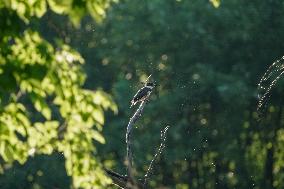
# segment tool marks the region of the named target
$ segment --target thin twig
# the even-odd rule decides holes
[[[258,99],[259,97],[257,108],[259,115],[263,114],[267,105],[269,99],[271,95],[271,91],[278,81],[282,76],[284,73],[284,67],[283,63],[284,57],[280,58],[282,59],[277,60],[266,70],[259,83],[258,84]]]
[[[167,135],[166,135],[168,130],[170,126],[166,126],[166,128],[162,131],[161,132],[161,142],[159,147],[157,151],[154,156],[154,157],[151,161],[147,171],[144,177],[143,189],[146,185],[149,177],[153,168],[154,163],[158,157],[162,152],[165,146],[165,142],[167,137]]]

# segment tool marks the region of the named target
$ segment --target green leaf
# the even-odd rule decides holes
[[[48,3],[52,11],[53,11],[59,14],[66,13],[72,8],[72,4],[73,0],[67,0],[61,1],[63,0],[48,0]]]
[[[85,14],[85,8],[81,7],[76,7],[78,6],[74,7],[71,11],[70,10],[69,17],[73,25],[77,28],[80,26],[80,22],[82,18]]]
[[[89,12],[94,19],[98,21],[101,21],[102,17],[106,16],[105,15],[105,11],[100,5],[99,6],[97,1],[89,0],[91,1],[87,1],[87,7]]]
[[[96,130],[92,130],[91,133],[92,138],[103,144],[105,144],[105,140],[103,136],[97,131]]]
[[[42,17],[46,11],[46,1],[44,0],[40,0],[36,1],[34,6],[35,8],[35,15],[38,17]]]
[[[211,4],[212,3],[215,8],[218,8],[219,7],[221,2],[219,1],[221,0],[210,0]]]
[[[52,119],[51,118],[51,111],[49,107],[42,97],[36,96],[37,95],[32,95],[32,100],[34,104],[35,109],[40,112],[41,112],[44,117],[48,120]]]
[[[13,150],[11,146],[6,142],[1,142],[1,148],[2,154],[1,154],[4,160],[4,161],[8,162],[12,162],[13,160]]]
[[[104,124],[104,116],[103,111],[98,108],[95,108],[92,112],[92,117],[100,124]]]

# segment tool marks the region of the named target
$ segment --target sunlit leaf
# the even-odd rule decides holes
[[[100,124],[104,124],[104,116],[102,110],[101,110],[97,108],[96,110],[95,108],[92,112],[92,115],[95,120]]]
[[[100,188],[111,182],[105,176],[93,155],[96,149],[94,140],[105,144],[104,138],[101,133],[104,120],[104,110],[115,107],[111,97],[101,91],[101,99],[95,100],[95,92],[82,89],[86,78],[82,66],[84,60],[78,52],[62,42],[55,45],[45,41],[39,33],[30,29],[23,31],[26,27],[36,29],[38,25],[33,23],[47,12],[47,6],[55,13],[67,15],[74,24],[78,25],[84,15],[95,13],[97,21],[104,17],[109,1],[76,1],[70,0],[65,1],[53,0],[30,0],[26,1],[12,0],[0,1],[0,18],[4,17],[2,24],[4,33],[1,30],[0,51],[0,127],[0,153],[3,163],[11,163],[15,161],[25,163],[29,156],[44,154],[49,155],[58,150],[64,154],[67,172],[73,179],[72,187],[79,188]],[[93,2],[92,13],[88,12],[87,4]],[[51,117],[57,120],[51,122]]]
[[[210,0],[210,1],[215,8],[218,8],[220,6],[221,0]]]
[[[43,16],[46,11],[46,5],[47,7],[46,2],[45,0],[39,0],[35,2],[35,13],[37,17],[39,17]]]
[[[92,130],[91,132],[92,138],[103,144],[105,143],[105,139],[104,138],[98,131]]]
[[[34,106],[36,109],[37,110],[42,113],[43,116],[48,120],[52,119],[51,118],[51,111],[48,105],[47,104],[41,97],[37,96],[32,96],[32,101],[34,102]]]
[[[51,9],[55,12],[59,14],[65,13],[69,11],[70,8],[71,10],[73,0],[63,0],[65,1],[57,0],[48,0],[48,3]]]
[[[4,160],[5,161],[9,162],[13,161],[13,150],[11,146],[8,144],[7,146],[7,142],[3,147],[3,149],[4,147],[2,156]],[[2,143],[1,144],[2,146]]]

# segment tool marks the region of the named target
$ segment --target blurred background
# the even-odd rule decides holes
[[[71,118],[64,116],[64,105],[53,101],[53,97],[61,95],[53,91],[41,97],[47,101],[33,108],[37,101],[30,101],[24,97],[18,101],[18,95],[22,91],[28,95],[40,96],[37,90],[25,88],[13,71],[18,68],[20,73],[25,73],[21,59],[12,59],[21,55],[20,50],[33,46],[19,46],[19,51],[13,51],[13,46],[21,44],[22,36],[35,31],[49,44],[30,51],[39,54],[45,69],[36,68],[33,74],[21,78],[33,77],[41,82],[52,67],[44,63],[67,46],[72,48],[71,52],[83,56],[77,59],[72,56],[68,58],[80,62],[82,57],[85,63],[80,66],[80,73],[74,72],[75,81],[81,80],[78,85],[80,89],[91,91],[104,91],[102,97],[106,97],[118,110],[116,114],[107,110],[104,115],[103,129],[97,129],[101,135],[94,135],[96,142],[88,142],[92,146],[90,158],[96,160],[94,167],[105,166],[123,175],[126,174],[125,161],[126,148],[125,141],[125,132],[128,121],[135,109],[129,109],[131,99],[150,73],[158,84],[133,132],[133,151],[137,177],[143,177],[160,143],[160,131],[167,126],[170,126],[164,151],[154,165],[153,174],[149,180],[149,188],[206,189],[241,189],[256,188],[279,189],[284,188],[284,176],[283,81],[280,80],[273,90],[265,113],[259,118],[257,111],[257,85],[265,70],[276,60],[284,56],[284,2],[280,0],[260,1],[233,0],[229,1],[144,0],[91,1],[99,4],[93,10],[79,0],[57,1],[48,1],[42,5],[30,4],[30,12],[20,6],[20,1],[12,0],[8,4],[0,3],[1,67],[1,117],[8,111],[5,107],[13,101],[23,104],[31,125],[35,122],[44,122],[50,118],[62,125]],[[47,152],[39,147],[31,148],[31,143],[22,151],[27,151],[26,158],[20,162],[16,156],[6,157],[5,145],[10,144],[1,136],[1,165],[0,188],[6,189],[29,188],[90,188],[89,185],[74,183],[78,175],[89,174],[83,167],[78,168],[75,160],[70,167],[66,160],[70,155],[52,141],[63,141],[57,136],[43,145],[51,144],[51,150]],[[98,101],[94,108],[99,110],[94,119],[98,119],[105,106]],[[5,132],[3,128],[9,126],[2,118],[1,123],[0,136]],[[71,144],[78,144],[76,149],[85,147],[76,140],[67,139]],[[16,134],[18,142],[25,144],[29,139],[22,138]],[[41,15],[33,7],[45,7]],[[91,177],[104,179],[103,174],[97,175],[92,173]],[[18,149],[13,147],[9,152],[13,154]],[[100,181],[96,180],[97,188],[102,187]],[[44,108],[45,104],[51,109],[50,113]],[[58,86],[64,91],[66,86],[62,84]],[[33,67],[38,63],[35,57],[35,63],[28,66]],[[77,152],[78,157],[85,153]],[[67,3],[70,9],[64,9]],[[72,94],[76,102],[76,93]],[[83,103],[78,99],[79,107]],[[35,77],[42,70],[42,75]],[[8,82],[15,80],[14,85]],[[63,108],[58,111],[57,105]],[[73,170],[76,166],[78,173]],[[87,9],[80,9],[81,5]],[[9,60],[13,66],[9,67]],[[38,115],[42,111],[43,117]],[[54,60],[60,61],[57,56]],[[85,137],[77,139],[82,141]],[[59,84],[53,83],[55,87]]]

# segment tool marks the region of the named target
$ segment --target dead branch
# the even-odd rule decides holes
[[[105,169],[107,175],[113,180],[113,184],[121,188],[128,189],[138,189],[145,188],[146,185],[150,175],[153,168],[154,163],[159,155],[161,154],[165,146],[166,136],[167,131],[169,127],[168,125],[162,132],[161,130],[161,142],[159,147],[152,160],[151,161],[149,166],[147,172],[144,177],[144,183],[142,179],[138,179],[138,181],[136,181],[134,174],[133,162],[132,145],[132,133],[133,127],[136,122],[141,116],[143,112],[145,106],[151,93],[150,93],[146,99],[140,103],[139,107],[138,108],[130,119],[127,126],[126,137],[127,152],[126,159],[127,172],[127,176],[123,176],[113,171]],[[151,75],[147,78],[146,83],[150,79]]]
[[[140,105],[132,117],[131,117],[127,126],[126,136],[127,152],[126,162],[127,166],[127,171],[129,179],[131,179],[131,183],[132,181],[135,185],[134,175],[133,177],[133,173],[132,160],[133,162],[132,147],[131,136],[133,127],[135,122],[137,121],[142,114],[144,108],[147,100],[143,100]]]
[[[144,177],[143,189],[146,187],[148,179],[150,176],[151,172],[153,168],[154,163],[158,157],[162,152],[165,146],[165,142],[167,137],[167,130],[168,130],[170,126],[166,126],[166,128],[162,131],[161,132],[161,142],[159,147],[152,160],[151,161],[146,173]]]

